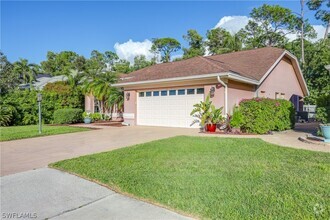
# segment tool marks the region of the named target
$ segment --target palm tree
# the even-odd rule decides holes
[[[88,79],[85,82],[85,91],[91,93],[97,98],[99,107],[101,113],[103,113],[108,106],[106,105],[105,104],[108,99],[113,91],[114,91],[113,87],[111,85],[117,82],[118,77],[116,73],[114,72],[107,71],[98,75],[93,79],[92,80]]]
[[[22,77],[24,83],[30,83],[36,79],[36,76],[39,70],[40,70],[38,65],[30,63],[29,63],[27,59],[19,59],[21,60],[17,61],[13,64],[14,66],[13,71],[18,74]]]
[[[124,103],[124,94],[123,90],[115,87],[112,87],[110,94],[107,100],[107,105],[111,110],[111,114],[115,108],[116,108],[118,112],[122,112],[123,111]]]

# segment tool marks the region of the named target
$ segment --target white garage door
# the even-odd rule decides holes
[[[137,106],[137,124],[140,125],[158,126],[179,127],[199,127],[198,122],[191,126],[194,118],[190,116],[194,104],[198,103],[204,99],[204,88],[189,88],[187,89],[173,89],[163,90],[141,91],[138,93]]]

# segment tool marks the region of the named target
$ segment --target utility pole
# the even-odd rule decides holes
[[[300,0],[301,8],[301,15],[300,13],[301,21],[301,62],[303,66],[305,62],[304,49],[304,0]]]

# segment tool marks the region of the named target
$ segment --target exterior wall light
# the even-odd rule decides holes
[[[128,91],[126,94],[126,100],[129,101],[130,97],[130,93]]]
[[[215,87],[211,87],[210,90],[210,97],[214,97],[215,91]]]

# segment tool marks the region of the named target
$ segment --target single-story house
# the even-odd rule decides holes
[[[33,84],[28,83],[19,85],[19,89],[29,89],[32,87],[38,90],[42,90],[48,83],[52,83],[60,81],[67,81],[67,76],[63,75],[55,76],[53,76],[49,74],[37,74],[36,79],[36,80],[31,83]]]
[[[193,119],[190,115],[194,104],[204,100],[209,93],[213,103],[217,107],[223,107],[223,114],[232,113],[234,106],[239,104],[242,99],[247,99],[255,97],[265,97],[277,99],[281,98],[291,100],[297,110],[302,109],[302,98],[310,93],[308,90],[296,57],[286,50],[272,47],[266,47],[266,48],[254,49],[218,55],[208,56],[201,56],[179,61],[158,64],[144,68],[123,76],[115,86],[123,88],[125,97],[123,118],[125,122],[131,125],[165,126],[176,127],[191,127]]]

